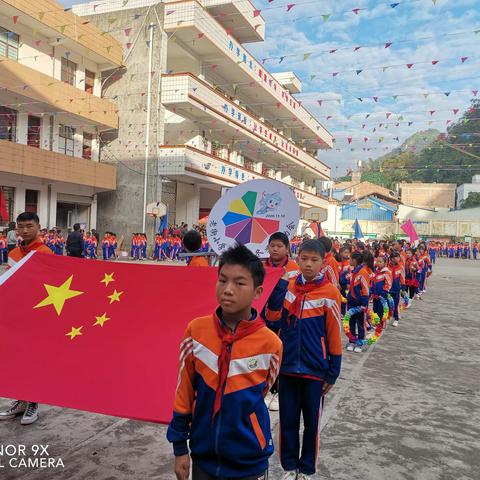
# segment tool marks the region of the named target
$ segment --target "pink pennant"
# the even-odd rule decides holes
[[[287,12],[288,12],[297,4],[288,4],[287,7]]]
[[[256,17],[258,17],[260,15],[261,11],[262,10],[256,9],[253,12],[253,16]]]
[[[366,124],[362,124],[362,128],[363,130],[366,126]]]
[[[335,77],[339,74],[339,72],[336,72],[332,73],[332,76]]]
[[[431,65],[435,65],[440,61],[437,60],[435,60],[431,62],[433,64]]]
[[[476,97],[478,93],[478,90],[472,90],[472,93],[474,97]]]
[[[461,63],[465,63],[465,61],[470,57],[461,57]]]
[[[446,123],[447,125],[451,123],[451,120],[447,120]]]
[[[410,69],[414,66],[413,62],[412,64],[406,64],[407,68]]]
[[[227,28],[226,29],[227,36],[228,34],[229,36],[233,34],[233,29],[229,27]]]
[[[347,140],[350,145],[352,142],[352,137],[348,137]]]
[[[373,97],[373,99],[376,103],[377,101],[378,103],[379,97]]]
[[[216,69],[218,65],[217,64],[213,64],[212,66],[211,64],[211,69],[214,70]]]
[[[317,102],[321,108],[323,101],[321,100],[317,100]]]
[[[330,54],[334,53],[338,50],[337,49],[333,49],[329,51]]]
[[[360,50],[361,48],[361,46],[358,46],[354,48],[354,52]]]
[[[365,143],[368,142],[368,137],[364,137],[363,139]]]
[[[19,16],[15,16],[11,17],[13,18],[13,23],[16,24],[18,20]]]
[[[431,116],[437,111],[434,110],[430,110],[429,112]]]
[[[361,8],[357,8],[350,10],[356,15],[358,15],[359,11],[361,11]]]
[[[132,47],[132,43],[131,42],[127,42],[129,43],[126,43],[126,48],[129,49]]]
[[[41,44],[41,40],[35,40],[35,46],[37,46],[37,47]]]
[[[393,113],[387,112],[386,115],[387,120],[392,114]]]
[[[459,111],[459,109],[455,109],[457,108],[453,109],[453,113],[456,115]]]
[[[204,37],[204,33],[198,33],[197,38],[200,39]]]
[[[334,117],[331,116],[327,116],[326,119],[327,121],[331,119],[332,118]]]
[[[129,36],[131,32],[132,28],[127,28],[123,30],[125,31],[124,32],[125,36]]]
[[[401,230],[407,235],[409,236],[410,242],[414,242],[419,239],[418,235],[411,219],[409,219],[404,223],[400,226]]]
[[[389,48],[392,44],[392,42],[389,42],[385,43],[385,48]]]

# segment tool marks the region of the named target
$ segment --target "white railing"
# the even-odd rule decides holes
[[[177,74],[164,75],[162,79],[162,101],[163,105],[186,103],[196,103],[207,112],[212,111],[223,119],[226,123],[233,124],[250,138],[259,143],[262,147],[267,146],[272,152],[281,154],[285,158],[301,167],[306,167],[314,173],[324,178],[330,178],[330,168],[308,153],[265,124],[241,107],[220,91],[215,89],[202,80],[189,73]]]

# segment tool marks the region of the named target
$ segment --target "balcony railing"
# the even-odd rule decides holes
[[[195,105],[201,112],[208,112],[217,117],[221,117],[227,124],[232,126],[249,138],[257,142],[262,148],[267,146],[273,155],[280,154],[285,158],[319,176],[328,179],[330,175],[330,168],[288,140],[278,132],[269,127],[234,102],[226,95],[210,86],[209,84],[189,73],[163,75],[162,82],[162,104],[167,105]]]
[[[163,146],[160,149],[159,169],[158,174],[164,176],[178,176],[189,175],[206,178],[210,178],[213,183],[236,185],[249,180],[270,178],[259,173],[251,171],[240,165],[220,159],[216,156],[190,146],[183,145]],[[295,194],[301,205],[305,207],[324,207],[329,204],[327,198],[298,188],[294,188]]]
[[[314,118],[265,68],[258,63],[256,59],[225,30],[196,0],[187,0],[175,3],[175,9],[171,9],[165,17],[164,25],[165,31],[178,33],[183,29],[193,28],[198,31],[197,41],[200,45],[202,40],[208,39],[224,57],[230,60],[233,67],[241,70],[243,74],[248,76],[250,80],[261,86],[271,100],[272,107],[282,108],[292,116],[298,119],[317,139],[319,148],[332,148],[332,137],[326,129],[318,122]]]

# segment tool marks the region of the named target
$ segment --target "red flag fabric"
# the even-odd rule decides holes
[[[319,238],[324,236],[324,232],[323,231],[320,223],[316,222],[311,222],[309,226],[309,227],[313,232],[316,238]]]
[[[6,199],[4,191],[0,187],[0,217],[2,221],[3,219],[3,223],[8,223],[9,221],[9,217]]]
[[[400,227],[409,237],[411,243],[412,243],[419,239],[418,235],[411,219],[410,219],[403,223]]]
[[[87,260],[43,254],[34,252],[0,277],[0,297],[3,301],[0,319],[0,396],[26,400],[139,420],[166,423],[170,420],[177,379],[179,345],[188,322],[197,317],[213,313],[217,305],[215,294],[217,268],[190,268],[174,266],[140,265]],[[261,309],[282,273],[279,269],[268,269],[262,299],[255,304],[256,309]],[[37,373],[31,376],[32,364]]]

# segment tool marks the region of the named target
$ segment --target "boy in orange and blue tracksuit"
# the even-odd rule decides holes
[[[390,291],[392,297],[394,302],[394,317],[393,326],[398,326],[399,317],[399,313],[400,293],[402,289],[405,284],[405,269],[404,265],[400,261],[400,257],[399,252],[393,251],[390,256],[390,267],[392,278],[392,285]]]
[[[351,256],[350,262],[352,269],[350,279],[350,284],[347,299],[347,307],[348,309],[361,307],[365,311],[368,307],[370,290],[370,273],[368,267],[363,264],[364,256],[359,252],[354,252]],[[347,346],[347,351],[354,351],[357,353],[361,353],[366,330],[365,313],[366,312],[362,311],[351,316],[349,322],[349,327],[350,331],[357,339],[355,344],[351,343]]]
[[[322,244],[316,240],[307,240],[300,247],[297,262],[302,273],[289,281],[284,280],[285,295],[270,296],[266,311],[267,320],[280,322],[280,337],[283,343],[284,353],[280,371],[279,386],[280,420],[280,456],[283,469],[294,478],[296,474],[313,475],[316,470],[318,447],[319,423],[325,395],[336,381],[340,373],[342,348],[340,307],[341,299],[339,291],[321,270],[326,251]],[[299,435],[301,414],[303,417],[304,427],[302,448],[300,454],[300,440]]]
[[[371,292],[373,297],[373,310],[378,316],[381,321],[382,319],[382,325],[385,326],[383,323],[383,307],[381,299],[382,298],[386,301],[392,285],[392,274],[386,263],[386,258],[380,255],[377,259],[377,267],[374,274],[371,288]]]
[[[238,479],[258,480],[266,478],[269,458],[273,451],[269,417],[264,397],[277,376],[281,360],[282,346],[279,338],[265,326],[264,322],[252,307],[253,300],[261,294],[265,270],[260,260],[243,245],[228,250],[220,257],[219,274],[216,291],[219,307],[213,314],[193,320],[187,327],[184,339],[180,346],[180,368],[173,412],[173,418],[168,428],[167,439],[172,443],[175,457],[175,472],[177,479],[188,480],[190,473],[190,454],[193,462],[193,480]]]

